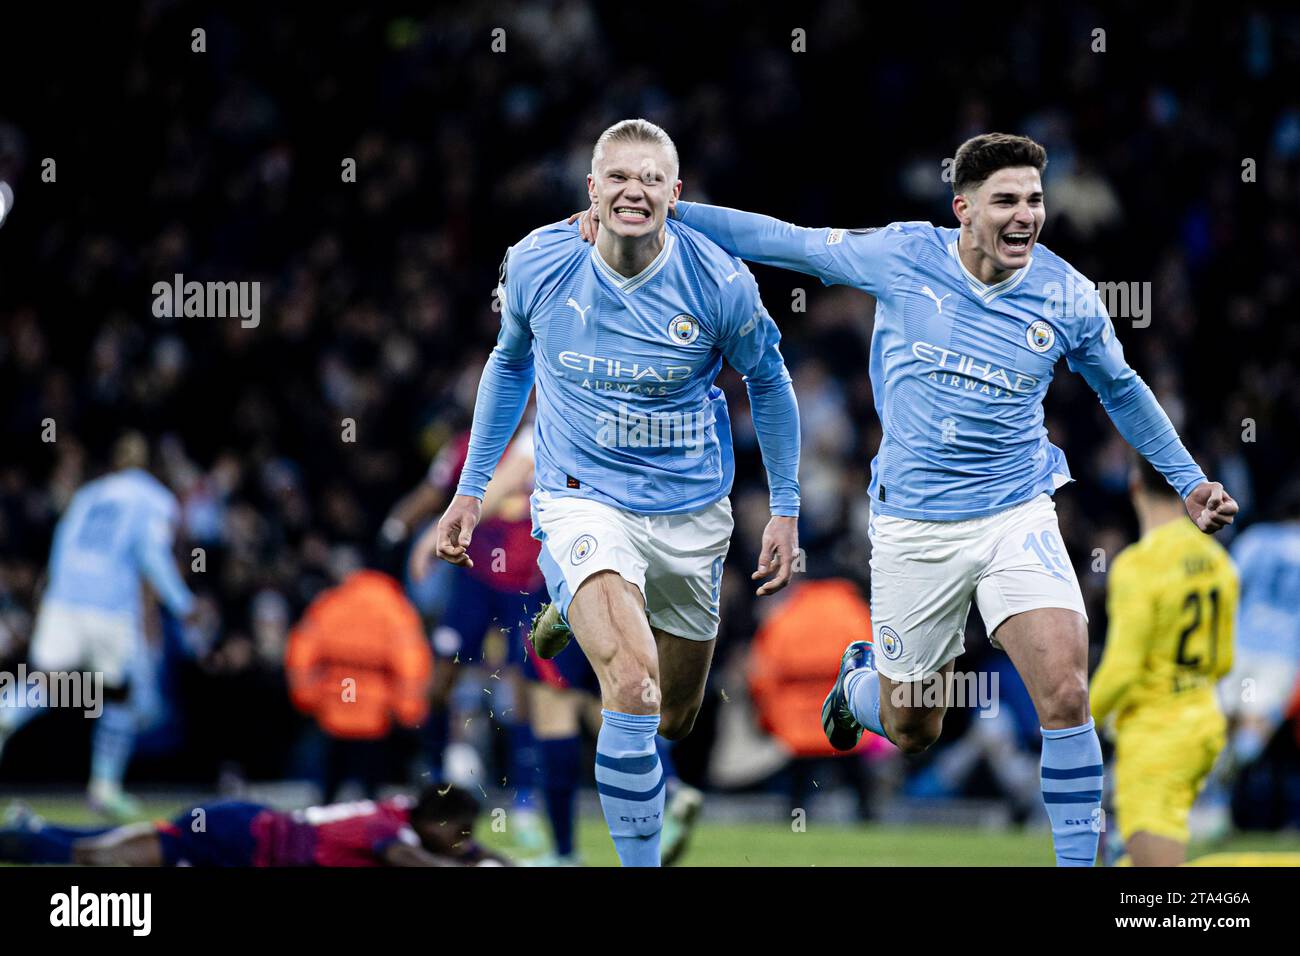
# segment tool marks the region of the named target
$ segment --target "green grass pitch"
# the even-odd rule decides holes
[[[698,824],[682,866],[1051,866],[1054,862],[1049,831],[1040,829],[998,831],[973,828],[930,826],[820,826],[811,822],[803,832],[795,832],[789,824],[723,824],[708,822],[707,817]],[[1300,853],[1300,833],[1240,834],[1212,846],[1192,846],[1191,858],[1204,853]],[[587,866],[617,866],[617,858],[602,819],[588,817],[579,821],[578,850]],[[68,797],[28,800],[33,809],[51,822],[72,825],[100,825],[83,800]],[[513,848],[510,833],[492,833],[490,816],[483,816],[476,836],[485,844],[524,860],[524,856]],[[145,802],[143,819],[170,818],[186,808],[174,801],[150,800]]]

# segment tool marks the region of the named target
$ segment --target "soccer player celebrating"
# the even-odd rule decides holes
[[[993,643],[1007,651],[1034,700],[1043,732],[1041,782],[1059,866],[1091,866],[1095,860],[1102,785],[1101,753],[1088,705],[1086,616],[1079,588],[1057,526],[1052,493],[1072,478],[1062,452],[1048,441],[1041,404],[1059,358],[1085,377],[1121,433],[1172,485],[1199,529],[1209,534],[1230,523],[1238,507],[1219,484],[1207,481],[1144,381],[1129,367],[1095,286],[1037,241],[1045,220],[1042,146],[1023,136],[987,133],[964,142],[955,155],[953,210],[959,225],[954,230],[916,221],[860,230],[800,228],[765,216],[693,203],[677,203],[676,216],[735,255],[864,290],[877,299],[869,369],[883,436],[870,479],[873,644],[851,643],[823,710],[824,731],[837,749],[854,747],[864,728],[886,736],[907,753],[924,752],[939,736],[946,707],[924,692],[930,681],[946,680],[959,656],[970,602],[974,597]]]
[[[30,662],[43,673],[69,672],[82,667],[103,674],[104,706],[94,728],[89,799],[92,807],[113,820],[134,817],[139,809],[122,787],[134,745],[137,716],[130,703],[132,661],[143,648],[143,582],[147,582],[165,606],[178,617],[193,620],[196,600],[185,584],[172,550],[180,507],[174,494],[147,470],[150,449],[144,436],[130,431],[117,440],[113,450],[114,472],[85,485],[76,493],[56,527],[46,589],[37,618],[30,650]],[[43,711],[43,707],[0,708],[0,751],[12,733]]]
[[[679,739],[689,732],[701,704],[719,622],[719,589],[733,524],[729,499],[734,470],[729,420],[723,392],[713,384],[724,358],[744,375],[770,487],[772,517],[764,532],[756,578],[768,577],[757,594],[769,595],[788,583],[797,546],[799,428],[796,399],[778,345],[780,336],[746,267],[700,234],[666,218],[681,192],[676,148],[664,130],[643,120],[625,120],[604,131],[595,145],[587,190],[606,227],[592,249],[585,245],[576,226],[559,223],[539,228],[509,250],[500,276],[501,331],[480,383],[468,458],[457,493],[426,546],[451,563],[465,566],[485,487],[517,424],[536,376],[536,488],[532,501],[534,534],[542,543],[539,559],[554,606],[534,630],[534,645],[549,659],[574,636],[599,678],[603,707],[596,762],[597,790],[618,855],[625,866],[658,866],[665,786],[654,735]]]
[[[1225,742],[1225,720],[1215,697],[1215,683],[1232,667],[1233,627],[1239,592],[1237,574],[1225,548],[1197,531],[1166,481],[1145,463],[1138,463],[1130,483],[1141,532],[1140,540],[1115,558],[1108,573],[1108,633],[1105,652],[1091,684],[1091,711],[1098,724],[1115,717],[1116,747],[1115,805],[1125,846],[1135,866],[1174,866],[1185,862],[1189,810]]]

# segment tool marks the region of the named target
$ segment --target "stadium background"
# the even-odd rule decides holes
[[[177,665],[164,702],[172,708],[143,749],[130,781],[212,789],[223,772],[271,781],[302,767],[305,725],[284,696],[283,639],[306,605],[350,559],[386,568],[403,559],[378,542],[383,516],[467,419],[497,321],[490,296],[503,250],[533,228],[583,207],[591,144],[605,125],[631,115],[663,124],[680,147],[684,195],[816,225],[867,226],[905,218],[951,222],[943,162],[967,136],[990,128],[1030,134],[1048,147],[1046,243],[1096,281],[1152,283],[1150,326],[1116,322],[1128,359],[1157,393],[1201,463],[1243,503],[1240,526],[1267,516],[1296,470],[1300,329],[1292,320],[1300,242],[1300,15],[1265,11],[966,5],[879,13],[851,2],[808,3],[784,12],[703,1],[678,9],[569,1],[310,14],[152,2],[33,29],[7,62],[0,116],[0,176],[16,188],[15,210],[0,232],[0,663],[10,671],[24,653],[55,521],[75,488],[102,470],[110,442],[123,426],[143,428],[185,507],[185,544],[207,549],[208,572],[190,577],[219,643],[209,656]],[[879,438],[867,370],[871,299],[786,272],[755,268],[799,393],[804,436],[802,541],[812,574],[866,578],[866,468]],[[1089,603],[1095,661],[1104,635],[1104,575],[1092,571],[1094,548],[1112,557],[1136,531],[1125,491],[1125,448],[1083,380],[1062,370],[1047,400],[1048,427],[1078,479],[1056,496],[1063,530]],[[696,733],[677,751],[682,776],[705,786],[733,682],[762,612],[746,585],[766,512],[766,490],[738,376],[723,375],[737,424],[737,530],[727,568],[716,671]],[[261,281],[261,325],[245,330],[236,319],[156,319],[151,287],[178,272],[188,280]],[[32,728],[5,758],[5,785],[73,784],[84,777],[85,731],[62,717]],[[963,670],[996,661],[973,618]],[[943,741],[965,735],[970,716],[955,713]],[[975,776],[965,795],[996,795],[993,781]],[[341,182],[342,158],[357,159],[357,183]],[[57,182],[41,182],[42,158],[57,159]],[[342,418],[356,419],[356,443],[340,441]],[[193,27],[206,29],[206,53],[191,52]],[[751,789],[780,790],[790,781],[779,773]],[[42,442],[42,420],[57,422],[57,442]],[[806,30],[806,52],[791,51],[793,29]],[[491,51],[493,29],[505,29],[506,51]],[[1243,181],[1244,160],[1255,160],[1256,181]]]

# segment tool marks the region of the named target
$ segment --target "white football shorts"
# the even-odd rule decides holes
[[[533,533],[543,544],[538,558],[552,599],[566,617],[571,599],[585,579],[600,571],[614,571],[641,590],[651,626],[681,638],[700,641],[715,639],[719,625],[719,597],[724,562],[733,528],[732,506],[726,497],[695,512],[667,515],[639,515],[583,498],[563,497],[537,490],[532,497]]]
[[[1282,723],[1296,686],[1300,663],[1286,655],[1265,651],[1239,649],[1234,652],[1233,667],[1219,685],[1221,706],[1228,717],[1243,716],[1266,720],[1275,725]]]
[[[991,640],[997,627],[1011,615],[1032,609],[1052,607],[1069,608],[1087,617],[1080,589],[1059,531],[1054,503],[1049,495],[1043,494],[993,515],[961,521],[923,521],[872,514],[869,526],[871,545],[871,608],[876,668],[894,681],[916,681],[932,675],[963,652],[965,627],[972,597],[976,602]]]
[[[114,612],[44,599],[38,612],[29,654],[32,667],[45,672],[89,671],[102,673],[105,686],[122,687],[128,679],[131,663],[140,639],[135,615],[129,612]]]

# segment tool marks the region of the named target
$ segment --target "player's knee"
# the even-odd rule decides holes
[[[1085,724],[1089,718],[1089,704],[1086,677],[1072,677],[1062,681],[1052,690],[1044,704],[1045,713],[1041,715],[1044,726],[1063,727],[1073,727]]]
[[[640,705],[659,703],[659,695],[657,674],[647,659],[641,655],[625,650],[620,650],[609,657],[598,669],[605,696],[619,707],[630,711],[641,712]]]
[[[919,754],[930,748],[939,738],[942,731],[943,717],[942,713],[919,713],[905,711],[900,713],[896,711],[891,714],[886,727],[890,740],[905,754]]]
[[[900,729],[891,729],[891,739],[904,754],[919,754],[929,749],[939,738],[941,731],[941,726],[934,727],[924,724]]]

